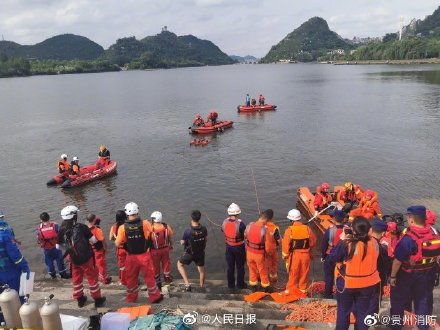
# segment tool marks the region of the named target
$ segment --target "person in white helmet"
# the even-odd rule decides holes
[[[237,286],[238,289],[245,289],[247,286],[244,280],[245,274],[245,270],[246,254],[244,240],[244,233],[246,229],[245,223],[237,217],[241,214],[241,209],[237,204],[233,203],[227,208],[228,217],[224,220],[221,228],[225,237],[227,270],[228,288],[233,292]],[[235,282],[235,267],[237,270],[237,282]]]
[[[76,156],[75,155],[72,159],[70,166],[70,174],[73,175],[80,175],[80,171],[79,158]]]
[[[68,176],[70,167],[68,162],[68,158],[67,154],[62,154],[57,164],[57,169],[59,173],[63,176]]]
[[[80,308],[84,307],[88,297],[84,296],[83,282],[84,276],[86,277],[89,285],[90,294],[95,301],[95,307],[101,307],[105,304],[106,298],[102,297],[98,279],[98,272],[95,266],[92,245],[98,242],[86,224],[77,222],[78,216],[78,208],[73,205],[69,205],[61,210],[61,216],[63,220],[60,229],[58,237],[58,244],[66,246],[66,253],[69,257],[71,262],[71,271],[73,290],[73,298],[77,300],[78,306]]]
[[[286,266],[289,272],[289,279],[286,288],[285,294],[287,295],[298,289],[305,293],[308,286],[308,277],[310,269],[311,255],[311,249],[316,245],[316,237],[309,227],[301,222],[302,219],[301,214],[297,209],[291,209],[286,217],[291,221],[291,225],[285,231],[282,243],[282,254],[283,258],[286,262]]]
[[[118,228],[118,233],[115,241],[116,247],[125,246],[127,253],[125,264],[126,280],[127,293],[126,302],[131,303],[137,301],[139,290],[138,278],[140,273],[142,273],[147,287],[148,297],[150,303],[159,303],[163,298],[156,284],[154,276],[155,272],[150,252],[152,227],[148,220],[142,220],[139,216],[139,208],[137,204],[133,202],[128,202],[125,207],[125,212],[127,216],[126,222]]]
[[[155,276],[156,284],[160,290],[162,286],[161,277],[161,266],[163,271],[164,283],[172,283],[171,273],[170,251],[173,249],[172,243],[172,239],[173,233],[171,226],[165,223],[162,218],[162,213],[158,211],[154,211],[151,215],[152,226],[152,230],[151,237],[152,243],[151,254],[155,271]]]

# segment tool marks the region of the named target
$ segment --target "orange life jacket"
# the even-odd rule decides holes
[[[326,207],[333,199],[330,193],[326,194],[325,194],[321,192],[317,192],[315,195],[314,204],[315,208],[321,209]]]
[[[279,232],[279,227],[274,224],[273,222],[269,221],[268,221],[266,225],[267,229],[266,236],[266,242],[265,247],[267,252],[276,252],[279,244],[275,239],[274,235],[277,229]]]
[[[399,236],[390,232],[387,232],[380,241],[381,244],[385,246],[386,246],[388,255],[389,257],[394,258],[394,251],[396,246],[399,241]]]
[[[75,175],[79,175],[80,173],[80,166],[77,164],[71,164],[71,173]]]
[[[227,245],[234,246],[238,246],[244,244],[244,237],[242,233],[241,234],[239,228],[240,230],[241,219],[236,219],[228,218],[223,221],[222,228],[225,238],[225,242]]]
[[[329,228],[329,235],[328,246],[326,252],[326,254],[330,254],[332,249],[336,246],[340,239],[340,237],[342,234],[344,230],[344,226],[336,227],[338,226],[333,226]]]
[[[90,230],[93,235],[97,240],[98,241],[94,244],[92,246],[94,250],[95,251],[99,251],[103,250],[104,244],[103,246],[103,241],[98,240],[99,235],[96,233],[99,231],[103,232],[102,231],[100,227],[96,225],[95,225],[91,227],[90,226]]]
[[[246,240],[246,245],[247,251],[259,254],[265,254],[265,246],[266,226],[254,222],[250,222],[246,228],[245,234]]]
[[[57,162],[57,168],[60,174],[61,174],[68,171],[69,169],[69,163],[67,161],[61,160]]]
[[[168,227],[166,223],[161,223],[162,227],[161,225],[156,231],[156,224],[153,224],[152,229],[151,237],[153,244],[153,249],[157,249],[156,250],[168,247],[170,246],[170,238],[169,231]]]
[[[44,249],[51,249],[55,247],[57,243],[58,239],[58,234],[56,230],[56,224],[52,222],[47,222],[49,223],[42,223],[38,226],[37,231],[38,235],[38,239],[40,246]]]
[[[411,255],[409,262],[402,262],[402,270],[407,272],[418,271],[424,271],[432,269],[436,264],[436,260],[440,255],[440,236],[436,229],[430,226],[426,226],[423,228],[413,226],[409,226],[405,234],[411,237],[415,242],[417,246],[417,252],[415,255]]]
[[[290,228],[290,252],[297,251],[301,251],[305,252],[310,250],[310,230],[308,226],[303,224],[299,224],[301,225],[292,225],[288,228]]]
[[[374,239],[370,239],[367,243],[367,252],[364,259],[362,259],[364,251],[364,243],[360,242],[356,242],[356,248],[352,259],[337,264],[335,268],[335,277],[343,276],[346,288],[363,288],[375,285],[380,282],[380,277],[377,268],[377,264],[379,253],[379,247],[378,242]],[[342,265],[345,265],[345,270],[342,270]],[[350,242],[347,248],[350,249]]]

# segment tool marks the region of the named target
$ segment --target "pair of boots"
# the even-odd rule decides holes
[[[268,293],[273,293],[274,291],[273,287],[271,286],[265,287],[267,288],[260,287],[257,285],[251,285],[253,286],[249,286],[252,292],[256,292],[261,291]]]
[[[62,279],[69,279],[71,278],[70,274],[67,273],[67,272],[63,272],[59,274]],[[54,273],[49,273],[52,279],[56,279],[57,277],[56,272],[52,272]]]
[[[103,307],[105,305],[106,297],[102,297],[95,299],[95,308]],[[84,307],[87,301],[87,296],[83,295],[77,299],[78,307],[80,308]]]

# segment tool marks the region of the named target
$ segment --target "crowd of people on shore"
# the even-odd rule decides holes
[[[371,218],[363,213],[352,216],[365,196],[365,192],[359,201],[352,200],[351,210],[335,208],[331,213],[334,224],[324,234],[321,246],[326,287],[325,298],[333,298],[333,285],[336,286],[336,299],[338,304],[337,329],[348,329],[350,313],[355,313],[357,329],[369,328],[364,322],[365,317],[377,313],[384,286],[389,282],[391,286],[391,314],[403,320],[404,311],[413,309],[416,315],[429,316],[433,311],[433,292],[438,273],[438,259],[440,255],[440,236],[434,226],[436,218],[435,213],[420,205],[412,206],[407,209],[407,227],[403,227],[403,216],[380,219],[377,212]],[[289,276],[285,289],[278,293],[280,302],[299,292],[306,293],[309,287],[309,274],[313,248],[317,242],[316,236],[297,209],[290,210],[286,216],[290,223],[283,235],[274,221],[274,212],[270,209],[262,211],[256,221],[246,224],[240,218],[241,208],[233,202],[227,209],[227,217],[220,226],[225,238],[225,253],[227,265],[227,281],[229,289],[234,292],[249,288],[253,291],[274,292],[278,277],[278,258],[279,248]],[[62,225],[57,226],[46,212],[41,213],[40,222],[36,231],[39,244],[44,251],[44,258],[51,277],[71,278],[73,289],[73,298],[77,300],[78,307],[83,307],[87,300],[83,286],[84,276],[88,281],[90,293],[97,307],[104,306],[106,298],[101,294],[100,284],[109,284],[111,279],[107,272],[106,259],[107,244],[100,223],[99,217],[93,214],[86,215],[85,223],[79,221],[79,208],[70,204],[61,210]],[[150,303],[160,302],[163,298],[161,291],[162,283],[172,283],[170,253],[173,248],[173,228],[163,221],[161,212],[155,211],[148,220],[142,220],[137,203],[126,203],[124,210],[118,210],[108,238],[116,244],[120,284],[126,286],[126,302],[137,302],[139,290],[139,277],[141,273],[147,287],[147,295]],[[205,278],[205,250],[208,240],[208,231],[201,223],[202,214],[197,209],[190,213],[190,227],[184,231],[181,241],[185,251],[177,261],[177,268],[183,279],[185,291],[192,291],[185,267],[194,262],[200,275],[199,285],[204,288]],[[30,273],[29,265],[20,252],[12,230],[6,222],[4,214],[0,212],[0,284],[7,284],[18,291],[21,272]],[[321,192],[315,194],[315,202],[319,215],[332,200],[343,198],[349,204],[349,196],[353,185],[345,184],[345,191],[323,202],[321,194],[327,194],[327,185],[323,184]],[[245,267],[247,263],[249,274],[248,285],[245,281]],[[64,260],[70,264],[70,273],[66,268]],[[396,323],[395,328],[401,328],[404,323]],[[368,200],[378,198],[373,194]]]

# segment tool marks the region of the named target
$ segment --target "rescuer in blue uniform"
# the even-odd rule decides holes
[[[433,306],[432,295],[438,265],[436,259],[440,254],[440,236],[435,229],[425,223],[426,219],[426,208],[420,205],[412,206],[407,209],[408,222],[409,226],[404,235],[397,245],[394,252],[395,256],[393,263],[390,277],[391,291],[391,308],[390,312],[391,316],[400,316],[400,324],[392,326],[393,329],[402,329],[404,310],[412,300],[414,303],[414,313],[418,316],[416,320],[427,319],[423,316],[428,316],[432,314]],[[417,323],[418,329],[428,329],[429,325],[424,322],[424,324]]]
[[[240,208],[237,204],[233,203],[228,207],[228,213],[229,217],[225,219],[222,225],[222,230],[225,237],[226,251],[227,271],[228,287],[232,292],[236,287],[239,289],[246,289],[247,287],[246,283],[244,282],[245,270],[244,266],[246,261],[246,255],[244,241],[244,233],[247,226],[237,217],[241,212]],[[237,270],[237,281],[235,281],[235,267]]]
[[[323,262],[323,266],[325,278],[325,291],[324,296],[328,299],[332,299],[333,295],[334,275],[335,263],[330,260],[331,259],[326,257],[331,253],[332,249],[337,245],[343,232],[344,227],[344,223],[348,220],[348,214],[341,210],[335,210],[332,216],[336,224],[325,231],[321,245],[321,255],[322,253],[321,261]]]
[[[4,291],[1,287],[6,284],[11,288],[19,292],[20,280],[21,273],[27,273],[27,278],[29,278],[30,270],[27,262],[22,255],[15,240],[13,231],[6,222],[3,212],[0,209],[0,292]],[[0,320],[1,322],[4,316],[0,313]],[[20,297],[22,304],[23,302],[23,297]]]

